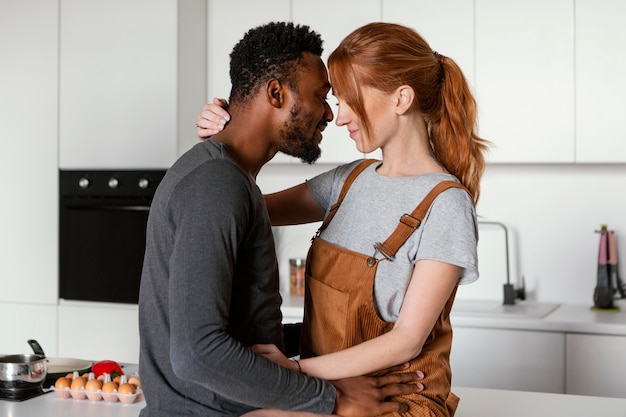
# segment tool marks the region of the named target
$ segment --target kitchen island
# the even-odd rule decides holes
[[[454,417],[551,417],[555,416],[586,417],[597,415],[604,417],[626,417],[626,399],[610,398],[502,390],[456,387],[453,391],[462,399]],[[53,392],[32,399],[21,402],[0,401],[0,416],[15,417],[137,417],[145,405],[144,401],[129,405],[118,403],[93,402],[86,400],[59,399]]]

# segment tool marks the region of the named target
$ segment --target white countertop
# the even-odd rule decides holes
[[[455,417],[550,417],[558,416],[579,417],[599,416],[606,417],[626,417],[626,399],[609,398],[528,392],[473,388],[456,387],[452,390],[461,398]],[[117,403],[93,402],[85,400],[59,399],[53,392],[22,402],[13,402],[0,400],[0,416],[21,417],[137,417],[144,406],[145,401],[129,405]]]
[[[626,399],[543,393],[475,388],[469,388],[457,387],[452,390],[461,398],[455,417],[553,417],[557,416],[578,417],[590,417],[594,416],[611,417],[626,417]]]
[[[591,311],[591,305],[549,303],[526,301],[518,301],[514,306],[503,306],[501,301],[479,300],[470,300],[456,299],[451,315],[453,326],[545,331],[626,336],[626,300],[617,300],[616,305],[620,307],[620,311],[616,312]],[[286,320],[293,321],[301,321],[303,312],[303,297],[294,297],[286,296],[281,309]]]
[[[619,311],[596,311],[591,309],[591,305],[519,302],[514,306],[504,306],[499,302],[487,302],[456,300],[451,316],[453,326],[470,327],[478,327],[559,332],[626,336],[626,300],[618,300],[616,305],[620,307]],[[472,312],[471,307],[474,303],[504,307],[510,311],[490,313],[482,311]],[[550,311],[542,317],[522,314],[530,307],[546,307],[545,311]]]

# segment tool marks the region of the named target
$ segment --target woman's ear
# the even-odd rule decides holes
[[[410,109],[413,104],[415,100],[415,93],[412,87],[405,85],[401,85],[396,91],[396,114],[404,114]]]
[[[266,97],[269,103],[274,107],[279,108],[283,107],[286,99],[285,95],[288,89],[278,80],[274,78],[274,79],[269,80],[266,86]]]

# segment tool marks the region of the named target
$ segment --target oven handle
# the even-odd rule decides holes
[[[64,207],[67,209],[87,210],[96,211],[149,211],[150,206],[142,205],[65,205]]]

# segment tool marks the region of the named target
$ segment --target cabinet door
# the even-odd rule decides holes
[[[59,356],[95,360],[111,359],[119,362],[138,363],[139,355],[138,310],[137,305],[116,305],[101,303],[97,305],[91,303],[69,302],[58,306],[58,326]]]
[[[623,52],[626,41],[626,27],[623,20],[626,15],[626,3],[619,0],[576,0],[576,117],[577,151],[576,158],[578,162],[626,162],[626,134],[620,122],[624,116],[623,98],[626,94],[626,57]]]
[[[294,22],[308,25],[314,30],[319,33],[324,41],[324,49],[323,58],[325,63],[330,54],[339,44],[344,37],[357,28],[371,22],[381,20],[379,0],[352,0],[348,1],[320,0],[314,2],[301,0],[292,0]],[[365,156],[357,150],[354,141],[349,137],[346,126],[338,127],[333,120],[324,131],[323,140],[321,144],[322,154],[318,162],[323,163],[336,163],[349,162]],[[336,101],[333,96],[329,94],[329,102],[336,118],[337,112]]]
[[[454,327],[454,333],[451,357],[452,375],[452,383],[456,386],[516,390],[559,393],[563,393],[565,389],[565,337],[564,333],[497,329]]]
[[[531,0],[522,2],[513,0],[476,0],[476,86],[479,109],[479,134],[495,144],[488,156],[489,162],[574,162],[574,8],[572,0]]]
[[[460,0],[444,0],[435,2],[427,0],[382,0],[382,20],[386,22],[397,23],[413,28],[426,40],[432,49],[454,60],[462,70],[472,90],[475,91],[474,86],[475,49],[474,44],[474,1]],[[379,154],[374,157],[381,158]]]
[[[444,0],[435,2],[427,0],[382,0],[382,19],[387,22],[398,23],[415,29],[429,44],[433,50],[453,59],[461,68],[472,88],[474,84],[474,56],[475,52],[474,43],[474,6],[473,1],[461,0]]]
[[[626,398],[626,337],[617,336],[599,335],[568,334],[566,340],[566,393],[568,394]]]
[[[230,94],[231,86],[229,74],[230,61],[229,56],[234,46],[250,29],[272,21],[291,21],[290,6],[290,0],[268,0],[261,2],[254,0],[232,0],[227,2],[222,0],[208,0],[207,7],[207,63],[207,100],[211,101],[213,97],[228,98]],[[279,152],[269,163],[287,163],[297,160]]]
[[[175,161],[177,150],[176,130],[177,116],[177,4],[170,0],[63,0],[61,4],[60,58],[60,168],[167,168]]]
[[[58,84],[58,2],[45,0],[5,0],[0,3],[0,186],[3,201],[0,205],[0,301],[43,304],[55,304],[57,300],[58,196],[57,136]],[[15,320],[20,315],[10,314],[6,316],[0,314],[6,320]],[[11,334],[9,330],[0,337],[3,342]],[[21,351],[27,348],[25,341],[21,341]]]
[[[18,303],[6,303],[0,302],[0,327],[2,330],[2,337],[0,337],[0,354],[33,353],[31,349],[27,344],[27,340],[34,339],[38,341],[48,356],[57,356],[57,305],[49,305]]]

